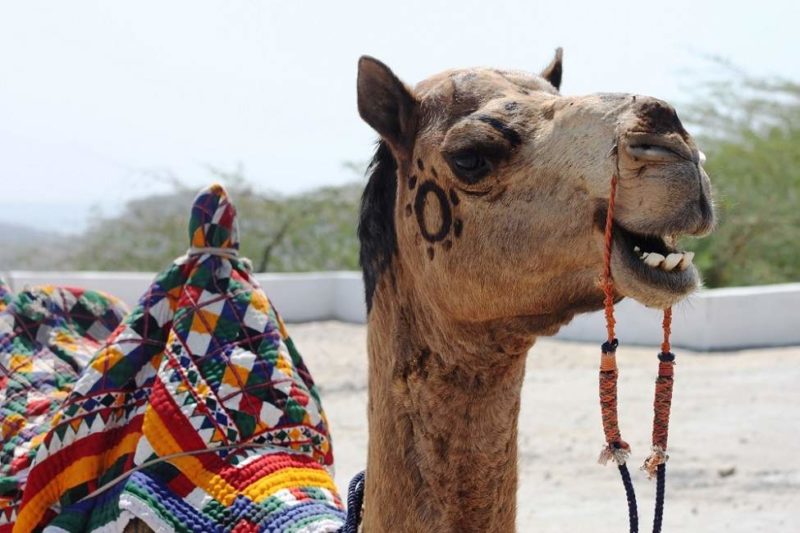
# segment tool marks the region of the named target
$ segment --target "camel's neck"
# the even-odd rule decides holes
[[[510,334],[508,329],[489,324],[477,326],[447,324],[440,316],[426,310],[413,296],[388,287],[388,282],[376,291],[369,319],[368,341],[369,359],[369,447],[365,504],[364,531],[368,533],[391,531],[461,532],[514,531],[517,479],[517,424],[526,353],[535,339],[531,333]]]

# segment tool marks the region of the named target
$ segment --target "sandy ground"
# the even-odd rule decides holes
[[[707,354],[676,350],[678,359],[671,426],[664,532],[800,532],[800,347]],[[627,515],[623,490],[615,467],[601,467],[595,462],[603,441],[597,398],[598,346],[541,339],[529,354],[520,419],[518,529],[523,532],[627,532]],[[336,481],[344,495],[350,477],[365,467],[367,438],[365,327],[334,322],[289,325],[289,329],[318,384],[331,425],[336,463]],[[654,485],[637,468],[648,452],[654,375],[657,364],[654,349],[623,346],[618,353],[620,369],[620,419],[623,434],[634,450],[631,465],[640,503],[641,531],[650,531]]]

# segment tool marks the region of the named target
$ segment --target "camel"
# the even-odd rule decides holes
[[[369,398],[369,438],[363,524],[364,532],[506,532],[515,530],[517,471],[517,427],[526,354],[539,336],[552,335],[577,314],[602,308],[603,293],[598,285],[603,263],[603,234],[611,175],[618,175],[612,262],[616,300],[629,297],[653,308],[668,308],[696,289],[701,281],[690,254],[676,250],[676,237],[706,235],[715,225],[709,179],[701,164],[701,153],[669,104],[655,98],[628,94],[603,94],[575,97],[558,94],[563,70],[561,50],[540,75],[486,68],[448,70],[409,88],[382,62],[364,55],[358,63],[358,113],[380,136],[362,203],[359,231],[368,310]]]
[[[368,56],[360,59],[357,85],[359,114],[380,136],[363,197],[358,231],[368,313],[369,394],[369,440],[362,530],[368,532],[505,532],[515,530],[517,427],[526,354],[539,336],[553,334],[576,314],[602,307],[603,234],[612,175],[617,177],[612,264],[616,300],[629,296],[651,307],[667,308],[696,289],[701,280],[689,254],[676,249],[677,236],[707,234],[715,225],[710,186],[698,149],[669,104],[653,98],[622,94],[561,97],[562,56],[560,51],[541,75],[482,68],[446,71],[409,89],[384,64]],[[12,374],[37,409],[52,408],[57,414],[36,420],[36,438],[9,472],[19,475],[11,495],[0,499],[0,530],[25,531],[46,526],[66,530],[255,530],[338,531],[346,514],[332,479],[333,456],[324,413],[310,375],[278,315],[251,275],[250,263],[239,256],[236,211],[223,187],[215,184],[198,195],[191,210],[188,251],[158,275],[133,312],[106,317],[101,296],[47,289],[12,300],[0,291],[0,326]],[[29,361],[63,357],[82,345],[72,338],[88,335],[100,347],[63,391],[43,404],[37,380],[53,377]],[[69,336],[47,337],[52,320],[38,309],[50,309]],[[103,327],[88,326],[86,309],[99,310]],[[44,303],[52,292],[68,295],[60,307]],[[16,403],[13,420],[7,431],[22,428]]]

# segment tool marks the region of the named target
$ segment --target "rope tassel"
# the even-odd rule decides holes
[[[598,462],[604,465],[610,460],[617,464],[625,491],[628,504],[629,520],[629,533],[638,533],[638,511],[635,493],[626,462],[630,454],[630,445],[622,440],[619,428],[617,406],[617,386],[618,372],[615,354],[618,343],[615,338],[603,344],[599,376],[599,386],[602,422],[607,443],[599,455]]]
[[[673,386],[674,356],[671,352],[662,353],[658,355],[660,360],[658,376],[656,382],[654,404],[654,413],[652,443],[652,452],[641,468],[647,472],[650,479],[655,478],[657,466],[665,464],[668,459],[666,452]]]
[[[599,387],[602,422],[607,444],[600,453],[598,462],[605,465],[611,459],[619,465],[625,464],[630,453],[630,446],[622,440],[619,428],[617,408],[617,386],[618,372],[615,354],[618,343],[615,338],[614,341],[603,343],[599,376]]]
[[[653,431],[652,436],[652,453],[645,461],[642,467],[647,473],[650,479],[656,476],[656,494],[653,527],[653,533],[660,533],[662,528],[665,491],[666,463],[669,457],[666,453],[674,377],[675,356],[671,351],[670,341],[672,310],[669,308],[664,311],[663,326],[664,337],[659,355],[659,367],[655,390]]]
[[[672,396],[673,391],[675,356],[671,351],[670,340],[672,311],[670,307],[664,311],[663,327],[664,337],[659,355],[658,375],[656,379],[654,402],[654,413],[652,439],[652,453],[644,462],[642,469],[647,472],[650,479],[656,476],[658,467],[666,463],[668,459],[666,452]]]

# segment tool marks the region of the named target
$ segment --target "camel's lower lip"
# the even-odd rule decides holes
[[[651,261],[649,265],[641,256],[652,254],[656,257],[671,258],[670,264],[679,259],[677,254],[683,254],[665,242],[662,237],[639,234],[623,227],[615,222],[613,229],[613,254],[617,260],[613,262],[616,269],[622,268],[625,275],[630,276],[650,287],[678,295],[682,295],[694,289],[699,283],[698,273],[692,262],[693,254],[687,252],[680,260],[680,266],[671,265],[671,269],[665,271],[666,266],[660,267],[651,265],[659,263],[665,265],[663,261]],[[619,276],[621,272],[614,272],[615,277]]]

